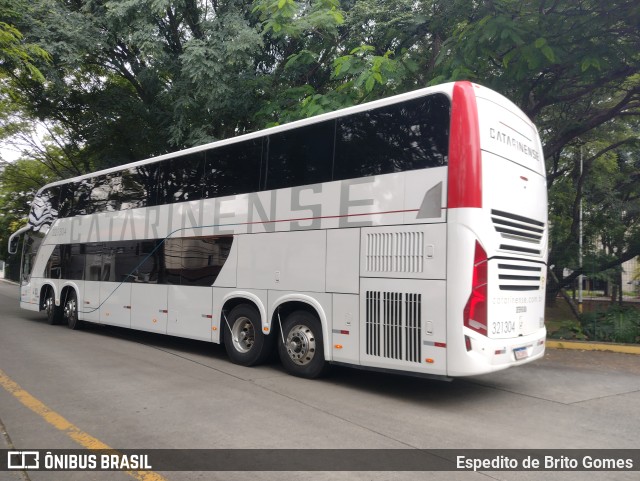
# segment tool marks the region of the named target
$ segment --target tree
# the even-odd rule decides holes
[[[23,37],[13,36],[10,45],[21,45],[28,56],[0,62],[0,75],[12,80],[5,91],[13,109],[27,119],[38,119],[51,130],[51,149],[41,158],[58,177],[99,169],[187,147],[445,81],[469,79],[491,87],[515,101],[537,123],[543,140],[548,177],[553,239],[550,261],[560,282],[550,284],[550,299],[581,272],[577,267],[578,205],[583,202],[587,232],[594,240],[587,262],[594,272],[617,268],[624,259],[640,254],[637,240],[637,193],[631,180],[638,179],[637,119],[640,114],[640,11],[635,0],[561,2],[556,0],[304,0],[1,0],[3,19]],[[26,60],[42,74],[42,80],[31,74]],[[50,53],[47,59],[28,46],[36,46]],[[581,148],[585,166],[581,174],[578,167]],[[574,272],[563,278],[565,266]]]
[[[458,26],[453,36],[444,43],[438,60],[442,73],[435,81],[451,78],[471,78],[494,88],[515,100],[537,125],[542,135],[549,184],[553,242],[549,256],[559,283],[550,282],[547,298],[554,299],[559,289],[570,284],[583,270],[578,269],[575,257],[567,256],[570,251],[576,252],[578,243],[579,203],[589,194],[595,196],[603,176],[596,175],[613,155],[624,156],[624,148],[638,141],[637,129],[628,128],[630,120],[640,116],[640,38],[637,27],[640,14],[635,1],[600,2],[596,1],[564,2],[540,1],[522,2],[503,0],[474,3],[467,20]],[[636,230],[635,208],[628,205],[636,196],[625,192],[625,176],[638,177],[638,164],[629,157],[626,162],[617,163],[619,183],[608,183],[606,210],[625,214],[619,217],[596,215],[595,209],[587,218],[591,228],[617,233],[616,245],[608,256],[601,256],[592,266],[596,272],[619,266],[625,260],[640,255],[639,245],[632,240]],[[578,168],[580,146],[586,146],[583,173]],[[564,267],[572,267],[573,273],[566,277],[562,276]],[[626,151],[637,159],[637,151]],[[625,224],[627,229],[613,228]]]

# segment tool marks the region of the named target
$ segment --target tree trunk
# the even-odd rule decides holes
[[[546,296],[546,303],[547,307],[554,307],[558,293],[565,299],[576,319],[579,319],[580,315],[578,307],[571,297],[568,294],[565,289],[559,287],[560,283],[555,273],[550,268],[549,273],[549,281],[547,285]]]

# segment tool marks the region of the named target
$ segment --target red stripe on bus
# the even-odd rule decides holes
[[[262,221],[247,222],[243,223],[235,224],[233,225],[243,225],[266,224],[270,223],[293,222],[306,221],[318,219],[331,219],[349,217],[394,214],[399,213],[418,212],[420,209],[409,209],[405,210],[399,210],[375,212],[354,214],[323,216],[299,218],[281,219]]]
[[[471,207],[482,208],[482,180],[480,142],[478,115],[474,86],[469,82],[455,82],[453,92],[449,150],[448,199],[448,208],[454,208]]]

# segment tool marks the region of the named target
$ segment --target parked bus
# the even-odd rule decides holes
[[[272,128],[46,185],[34,197],[27,226],[12,235],[9,249],[15,251],[22,234],[21,308],[45,312],[50,323],[64,322],[73,330],[88,322],[118,326],[223,344],[232,362],[248,366],[263,362],[276,349],[287,372],[304,377],[318,377],[330,363],[423,376],[469,376],[495,371],[541,358],[545,350],[544,302],[548,233],[545,170],[538,130],[514,104],[492,90],[467,82],[456,82],[423,89]]]

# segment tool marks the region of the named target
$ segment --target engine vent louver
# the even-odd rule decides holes
[[[542,279],[542,266],[525,265],[521,265],[510,263],[500,263],[498,266],[499,289],[507,291],[535,291],[541,289]]]
[[[492,209],[491,212],[492,223],[496,231],[505,242],[500,244],[500,250],[524,255],[541,256],[542,252],[541,248],[545,227],[543,222],[507,212]]]
[[[421,336],[422,332],[421,313],[421,294],[409,293],[366,291],[366,354],[375,356],[412,362],[421,362]]]
[[[394,232],[392,233],[370,233],[366,235],[366,271],[373,273],[377,272],[400,273],[421,273],[424,269],[424,232]]]

